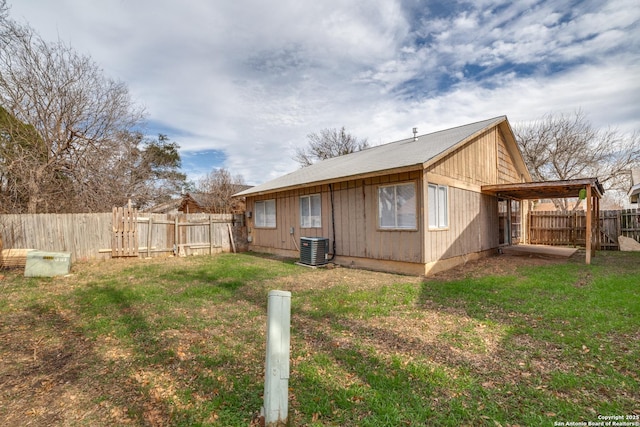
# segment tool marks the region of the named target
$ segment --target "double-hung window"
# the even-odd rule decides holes
[[[300,196],[300,228],[321,228],[321,197],[318,193],[314,195]]]
[[[434,229],[442,229],[448,227],[448,187],[443,185],[429,184],[428,187],[428,212],[429,228]]]
[[[378,223],[380,229],[417,229],[417,223],[416,214],[417,210],[416,187],[415,182],[391,185],[386,185],[378,187]]]
[[[276,227],[276,207],[275,199],[269,200],[255,201],[255,227],[274,228]]]

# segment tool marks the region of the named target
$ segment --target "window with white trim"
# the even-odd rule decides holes
[[[417,210],[416,187],[415,182],[401,184],[387,185],[378,187],[378,205],[379,209],[378,222],[380,229],[417,229],[417,223],[416,214]]]
[[[255,201],[255,227],[274,228],[276,227],[276,207],[275,199],[269,200]]]
[[[300,197],[300,228],[321,228],[321,197],[319,193],[314,195],[306,195]]]
[[[434,229],[448,228],[448,187],[443,185],[429,184],[428,187],[428,214],[429,228]]]

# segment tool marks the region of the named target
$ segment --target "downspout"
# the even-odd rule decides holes
[[[334,200],[334,196],[332,184],[329,184],[330,195],[331,209],[332,231],[333,236],[332,247],[332,254],[331,258],[327,261],[333,261],[336,255],[336,238],[335,223]]]

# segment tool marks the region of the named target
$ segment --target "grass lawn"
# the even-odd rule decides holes
[[[579,256],[566,262],[501,255],[426,279],[340,268],[311,270],[286,261],[246,254],[75,264],[72,276],[48,279],[24,278],[17,272],[5,271],[0,282],[0,425],[67,426],[149,425],[154,426],[257,426],[254,416],[262,404],[267,294],[272,288],[292,291],[290,424],[297,426],[483,426],[538,426],[600,421],[599,416],[622,416],[640,422],[640,253],[599,252],[588,267]]]

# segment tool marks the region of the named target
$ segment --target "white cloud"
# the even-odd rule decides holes
[[[32,0],[14,3],[11,16],[29,22],[44,38],[68,41],[79,51],[89,53],[104,69],[106,74],[126,82],[134,98],[145,106],[151,121],[180,131],[168,137],[179,142],[186,154],[201,150],[221,150],[227,155],[224,166],[254,185],[297,168],[291,157],[296,146],[305,145],[307,134],[328,127],[344,126],[353,134],[377,144],[411,136],[411,127],[419,127],[419,134],[503,114],[515,121],[534,119],[550,111],[571,111],[581,107],[596,125],[632,130],[640,128],[640,60],[638,56],[640,5],[636,0],[582,2],[569,11],[562,0],[497,3],[493,1],[434,17],[420,2],[379,0],[303,2],[293,0],[213,2],[206,0],[164,1],[138,0],[134,2],[107,0],[101,2]],[[486,68],[481,75],[467,65]]]

